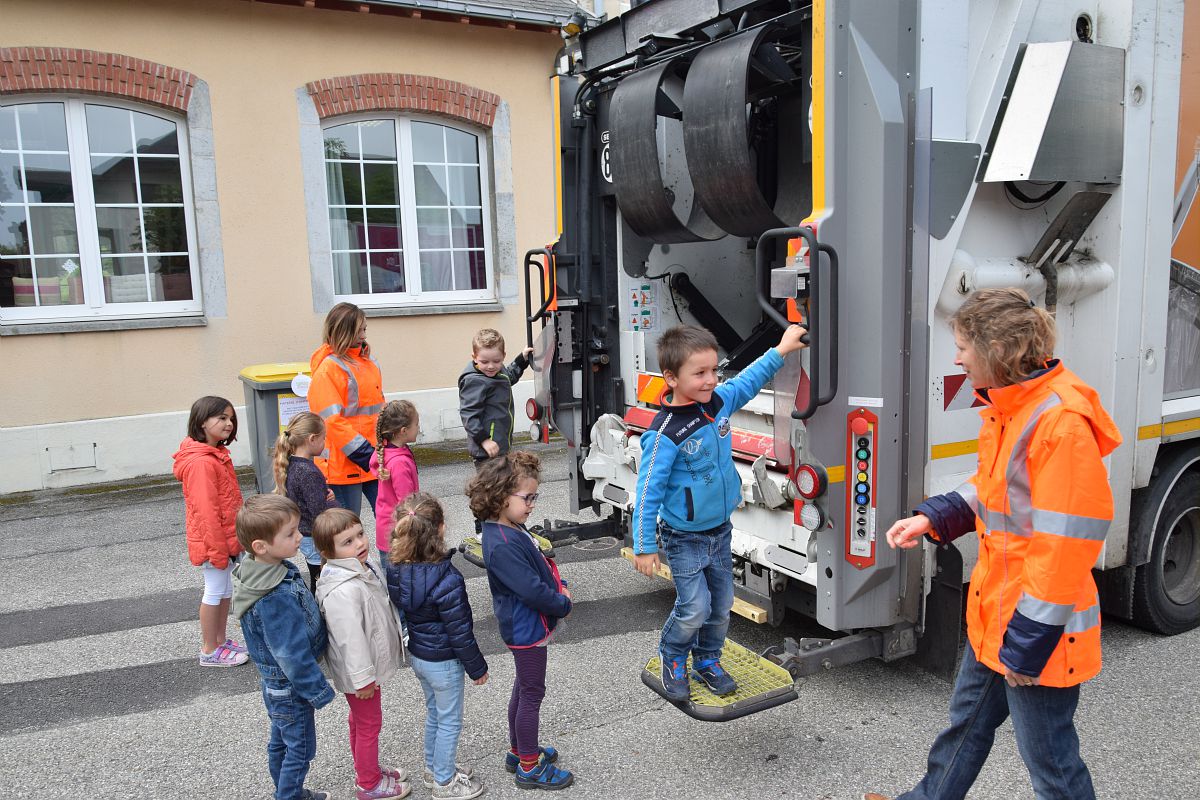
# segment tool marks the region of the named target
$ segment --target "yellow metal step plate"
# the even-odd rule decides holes
[[[766,623],[768,618],[768,611],[735,596],[732,608],[733,612],[758,624]],[[660,560],[659,566],[656,572],[657,576],[671,581],[671,570],[664,560]],[[624,546],[621,551],[621,555],[632,562],[634,557],[632,549]]]
[[[687,664],[690,677],[690,696],[687,701],[671,702],[688,715],[702,721],[727,721],[771,708],[794,700],[798,697],[792,677],[786,670],[727,639],[721,657],[721,664],[738,685],[737,691],[729,695],[715,696],[691,671],[691,658]],[[661,658],[657,655],[648,661],[642,674],[643,683],[666,699],[661,680]]]
[[[464,539],[460,548],[463,555],[469,562],[485,569],[483,558],[482,544],[478,536],[473,535]],[[554,557],[553,543],[538,534],[531,533],[543,554],[550,558]]]

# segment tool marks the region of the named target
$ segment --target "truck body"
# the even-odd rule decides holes
[[[821,663],[918,654],[942,672],[957,652],[962,587],[975,561],[974,536],[949,549],[888,549],[882,533],[925,497],[951,490],[976,471],[977,401],[955,360],[949,316],[978,287],[1020,286],[1056,317],[1059,358],[1099,391],[1125,442],[1107,461],[1117,511],[1098,564],[1104,610],[1167,633],[1200,623],[1200,212],[1193,212],[1200,133],[1200,10],[1177,0],[917,1],[653,0],[567,40],[555,74],[559,239],[526,261],[543,272],[531,286],[530,323],[542,323],[534,435],[560,430],[571,449],[572,504],[595,509],[612,535],[627,536],[642,432],[656,413],[663,385],[654,350],[659,333],[681,321],[715,332],[725,373],[732,376],[779,339],[782,324],[803,318],[813,346],[789,358],[771,386],[732,419],[743,501],[732,517],[735,589],[742,614],[776,625],[791,608],[839,635],[821,643]],[[809,670],[812,652],[795,644],[772,655],[796,674]]]

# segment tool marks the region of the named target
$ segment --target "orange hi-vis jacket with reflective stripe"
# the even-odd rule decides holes
[[[931,517],[936,538],[946,543],[970,527],[954,523],[955,507],[972,512],[958,519],[972,520],[979,540],[979,556],[971,578],[967,609],[968,637],[978,660],[1001,674],[1007,667],[1018,673],[1039,676],[1041,685],[1060,687],[1074,686],[1098,674],[1101,668],[1099,597],[1092,573],[1113,515],[1113,500],[1103,459],[1122,442],[1119,430],[1100,404],[1098,394],[1057,361],[1051,361],[1045,371],[1017,384],[976,392],[984,402],[976,474],[952,493],[928,500],[917,509]]]
[[[328,345],[322,345],[311,356],[312,379],[307,398],[310,410],[325,421],[327,458],[314,460],[329,484],[342,485],[364,483],[376,478],[369,471],[350,460],[349,456],[368,444],[374,447],[377,417],[385,402],[380,371],[373,357],[363,358],[358,348],[350,348],[345,357],[336,356]]]

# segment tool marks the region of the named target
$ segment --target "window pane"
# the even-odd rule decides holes
[[[73,203],[73,191],[70,170],[69,155],[25,154],[25,177],[29,203]]]
[[[366,253],[333,253],[334,286],[336,294],[364,294],[368,292],[368,285],[366,275]]]
[[[397,205],[397,167],[389,164],[363,164],[364,173],[365,201],[367,205]]]
[[[446,177],[446,167],[438,165],[414,165],[416,205],[421,206],[447,206]]]
[[[145,263],[142,256],[121,258],[102,258],[104,281],[105,301],[113,303],[146,302],[149,298],[145,268]]]
[[[413,150],[413,158],[415,162],[424,162],[445,163],[445,152],[443,140],[443,126],[429,123],[417,122],[412,122],[411,127]]]
[[[0,203],[23,203],[23,182],[20,175],[19,155],[15,153],[0,153]]]
[[[148,258],[152,279],[151,289],[154,294],[153,300],[177,301],[178,300],[193,300],[189,260],[186,255],[173,255],[169,256],[152,256]]]
[[[422,290],[426,292],[454,290],[451,267],[451,255],[449,251],[420,252],[420,262]]]
[[[138,253],[142,251],[138,210],[134,208],[96,208],[97,224],[101,253]]]
[[[447,155],[447,163],[453,163],[478,164],[477,138],[473,135],[451,128],[445,128]]]
[[[184,209],[180,207],[152,207],[143,209],[144,231],[144,241],[146,250],[152,252],[183,252],[187,251],[186,228]]]
[[[86,105],[87,128],[90,152],[120,154],[133,152],[129,117],[131,112],[123,109],[94,105]]]
[[[6,256],[0,247],[0,307],[24,307],[36,305],[32,276],[32,260],[27,258],[14,258]]]
[[[0,255],[20,255],[29,253],[29,243],[28,225],[25,215],[24,207],[19,206],[0,206]]]
[[[402,242],[401,223],[399,217],[399,208],[368,208],[366,212],[369,247],[373,250],[398,250],[402,248]]]
[[[396,150],[395,123],[390,120],[375,120],[360,123],[362,158],[370,160],[393,160],[397,159]]]
[[[330,208],[329,212],[332,250],[366,249],[366,243],[362,208]]]
[[[38,295],[41,306],[82,304],[84,300],[83,295],[82,280],[77,257],[71,258],[38,258],[34,260],[38,282]]]
[[[351,204],[355,205],[362,204],[362,189],[360,171],[360,164],[356,162],[327,162],[326,166],[328,198],[330,205]]]
[[[456,279],[458,289],[485,289],[487,285],[486,264],[485,250],[472,250],[470,251],[455,251],[454,258]],[[460,277],[459,269],[465,259],[467,265],[465,279]]]
[[[15,107],[10,106],[8,107],[0,107],[0,149],[17,149],[16,116]]]
[[[176,126],[174,122],[144,113],[130,112],[133,114],[138,153],[154,154],[178,154],[178,139],[176,133]]]
[[[102,157],[91,158],[95,203],[137,203],[138,199],[136,190],[134,158]]]
[[[451,209],[450,214],[453,239],[453,246],[457,248],[480,248],[484,247],[482,215],[480,209]]]
[[[34,250],[35,254],[74,254],[78,252],[78,240],[74,208],[31,206],[29,212]]]
[[[464,167],[452,166],[447,168],[449,180],[449,199],[451,205],[460,206],[481,206],[480,197],[479,171],[477,167]]]
[[[447,210],[440,209],[417,209],[418,239],[418,246],[422,248],[446,248],[450,246],[450,234]]]
[[[183,203],[183,194],[179,160],[175,158],[156,158],[152,159],[139,159],[138,164],[141,189],[141,199],[143,203]]]
[[[357,127],[355,123],[331,127],[324,130],[325,158],[333,159],[358,158],[358,140]]]
[[[400,292],[404,290],[404,271],[402,255],[398,252],[387,252],[371,251],[370,256],[372,287],[372,293]]]
[[[62,103],[38,103],[17,106],[17,118],[22,147],[26,151],[48,151],[67,152],[67,137],[64,110]]]

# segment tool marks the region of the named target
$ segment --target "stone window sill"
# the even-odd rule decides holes
[[[0,336],[83,333],[88,332],[115,331],[192,327],[202,327],[207,325],[207,318],[200,316],[137,319],[88,320],[84,321],[53,321],[42,323],[8,324],[0,324]]]

